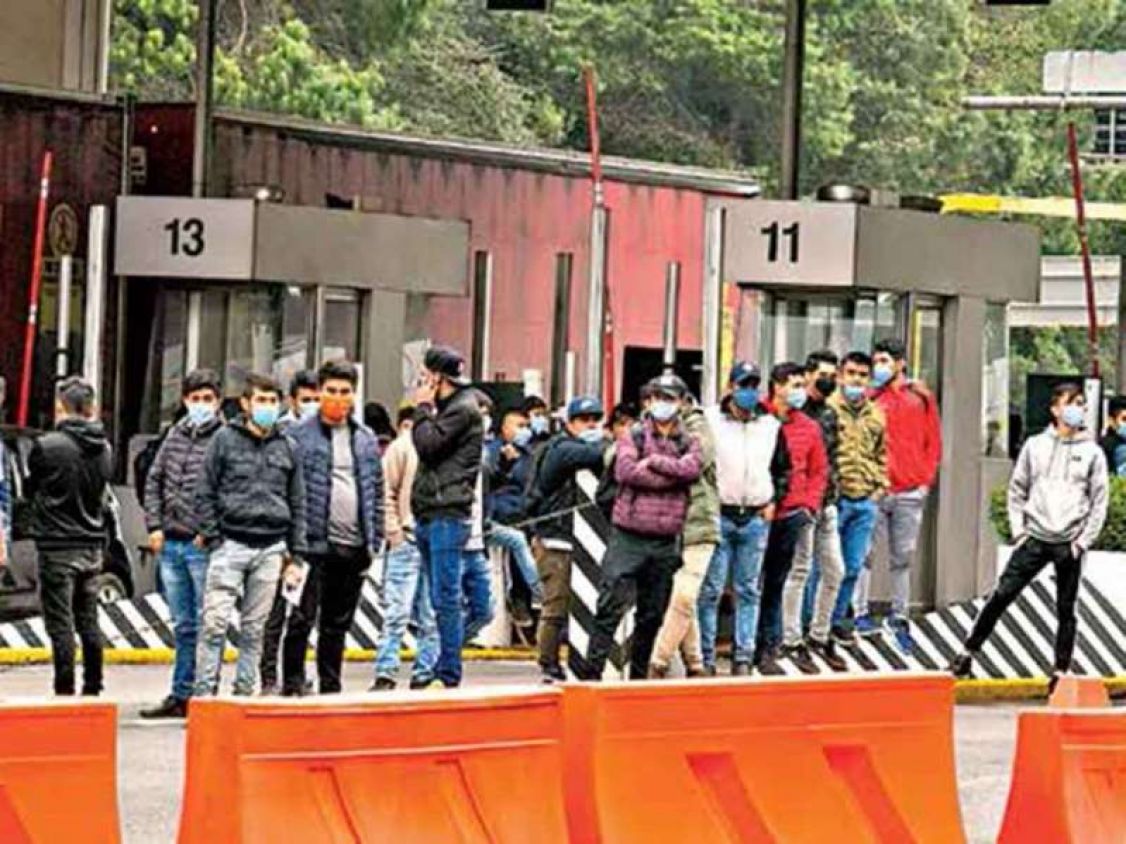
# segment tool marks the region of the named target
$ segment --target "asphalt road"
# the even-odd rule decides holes
[[[137,710],[160,699],[166,690],[170,668],[163,666],[109,666],[107,680],[108,698],[120,703],[119,790],[125,844],[165,844],[175,841],[183,780],[184,756],[184,728],[181,722],[147,722],[140,719]],[[1018,705],[961,705],[956,712],[956,736],[959,786],[967,835],[974,844],[996,841],[1007,795]],[[44,665],[5,669],[0,676],[0,698],[41,696],[50,689],[50,668]],[[467,684],[478,685],[535,682],[537,675],[531,663],[467,663]],[[348,691],[364,691],[370,683],[370,665],[351,664],[346,667],[345,684]]]

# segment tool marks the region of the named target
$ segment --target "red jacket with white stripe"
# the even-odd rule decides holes
[[[920,487],[932,487],[941,461],[942,448],[941,427],[936,398],[933,394],[918,385],[909,382],[899,386],[891,384],[875,392],[875,400],[885,416],[888,474],[891,493],[900,493]]]
[[[829,464],[820,425],[803,412],[791,410],[782,422],[781,430],[791,462],[791,471],[788,490],[778,509],[778,516],[783,517],[801,509],[806,509],[816,515],[822,508],[829,481]]]

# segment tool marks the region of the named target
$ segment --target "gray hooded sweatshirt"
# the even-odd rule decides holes
[[[1067,543],[1079,546],[1082,551],[1089,550],[1098,538],[1106,519],[1108,502],[1108,472],[1105,456],[1097,444],[1085,433],[1069,439],[1061,438],[1053,426],[1027,440],[1020,454],[1009,485],[1008,508],[1013,537],[1018,541],[1026,536],[1048,543]]]

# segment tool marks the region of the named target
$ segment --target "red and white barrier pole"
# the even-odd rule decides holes
[[[53,161],[53,154],[51,150],[46,150],[43,155],[39,189],[29,302],[22,363],[19,399],[17,410],[17,425],[27,426],[35,343],[37,330],[39,302],[42,278],[42,268],[49,190]]]

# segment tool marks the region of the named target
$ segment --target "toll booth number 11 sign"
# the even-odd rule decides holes
[[[783,201],[752,201],[728,207],[725,214],[724,257],[724,277],[725,281],[752,284],[772,284],[829,287],[851,286],[854,280],[857,227],[857,209],[853,205]]]

